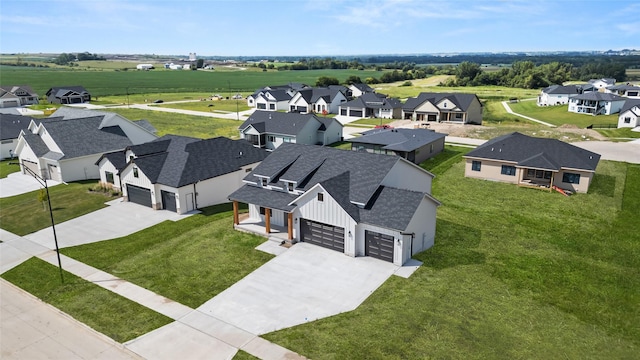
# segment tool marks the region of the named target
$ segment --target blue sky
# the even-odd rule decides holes
[[[0,53],[74,52],[179,55],[195,52],[199,55],[245,56],[401,54],[473,52],[618,50],[625,48],[640,48],[640,0],[498,0],[488,1],[458,0],[440,1],[418,0],[365,0],[359,1],[321,0],[121,0],[2,0],[0,7]]]

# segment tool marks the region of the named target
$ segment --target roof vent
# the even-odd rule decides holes
[[[239,153],[239,156],[243,156],[243,152],[241,150]]]
[[[494,148],[492,146],[491,151],[494,151]]]

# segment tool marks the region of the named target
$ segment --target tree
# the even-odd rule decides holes
[[[334,77],[321,76],[318,80],[317,80],[315,85],[318,87],[327,87],[330,85],[339,85],[339,83],[340,83],[338,79]]]
[[[43,211],[47,209],[48,199],[47,193],[45,189],[41,188],[37,196],[38,201],[42,204],[43,208]]]
[[[461,86],[465,86],[473,81],[476,77],[482,73],[482,71],[479,64],[466,61],[462,61],[456,68],[456,74],[455,72],[457,83]]]
[[[346,79],[344,83],[347,85],[357,84],[362,83],[362,81],[360,77],[353,75],[351,75]]]

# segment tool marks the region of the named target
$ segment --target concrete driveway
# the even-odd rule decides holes
[[[9,174],[6,178],[0,179],[0,198],[3,198],[17,195],[37,190],[43,187],[36,179],[29,175],[18,172]],[[47,180],[47,184],[49,187],[61,184],[59,182],[51,180]]]
[[[367,257],[350,257],[338,252],[303,243],[298,243],[201,306],[197,310],[248,332],[258,335],[320,319],[355,309],[400,267],[390,263]]]
[[[191,215],[192,213],[181,215],[167,210],[156,210],[133,203],[122,201],[122,199],[117,199],[109,202],[107,207],[79,217],[56,225],[56,231],[59,247],[61,248],[96,242],[125,236],[167,220],[177,221]],[[23,237],[48,249],[55,249],[52,229],[49,227]]]
[[[633,163],[640,164],[640,142],[636,139],[635,141],[625,142],[594,141],[584,141],[571,143],[574,145],[601,155],[601,159]]]

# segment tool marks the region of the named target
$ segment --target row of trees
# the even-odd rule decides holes
[[[100,60],[105,60],[105,58],[96,54],[92,54],[88,52],[79,53],[75,54],[71,53],[62,53],[52,60],[52,62],[58,65],[66,65],[73,66],[74,62],[77,61]]]

